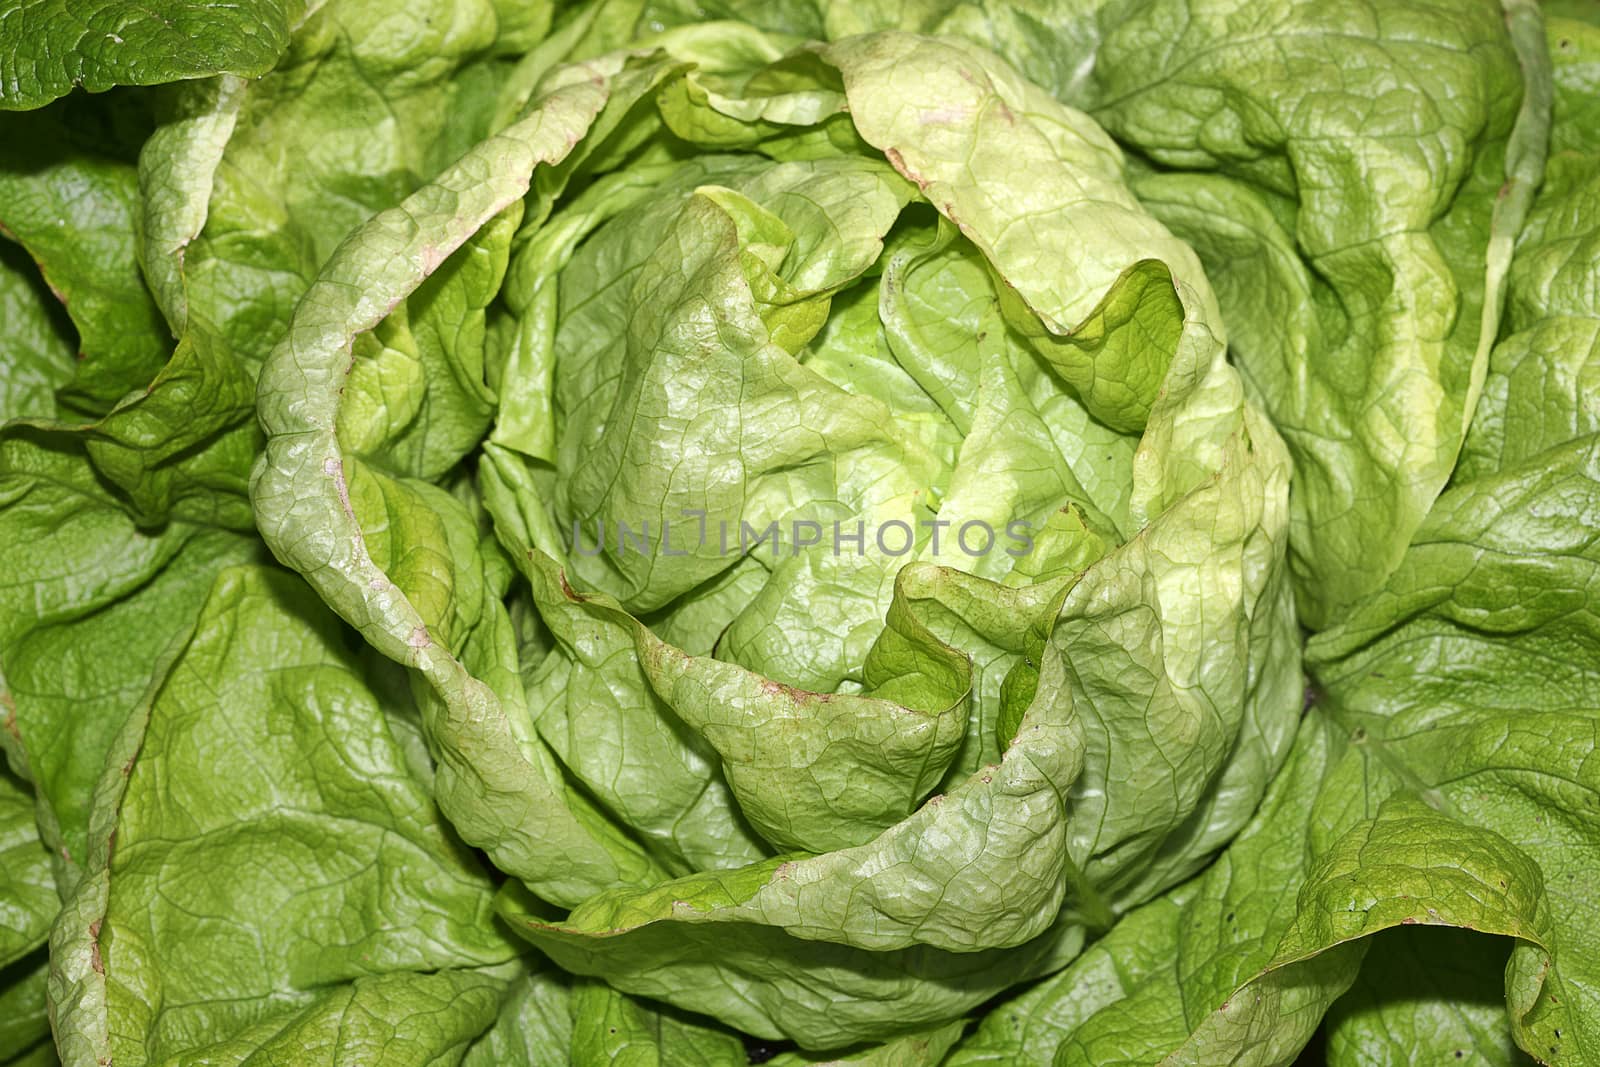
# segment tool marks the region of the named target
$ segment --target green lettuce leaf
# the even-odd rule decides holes
[[[0,233],[19,243],[36,263],[48,287],[64,307],[78,336],[76,374],[59,395],[73,409],[90,415],[104,413],[131,391],[143,387],[164,362],[172,346],[157,308],[143,284],[135,254],[134,220],[138,211],[138,181],[135,166],[120,152],[124,142],[137,139],[148,120],[132,102],[119,101],[100,108],[74,99],[43,111],[22,115],[0,115]]]
[[[52,1065],[58,1063],[51,1034],[46,995],[49,961],[43,950],[0,968],[0,1026],[0,1047],[7,1051],[6,1065]]]
[[[945,1055],[961,1034],[966,1021],[958,1019],[941,1026],[870,1047],[825,1054],[811,1054],[799,1052],[782,1053],[767,1061],[777,1067],[898,1067],[934,1067],[945,1062]]]
[[[1454,465],[1496,329],[1501,281],[1526,202],[1540,174],[1549,113],[1539,108],[1548,84],[1536,11],[1518,4],[1516,49],[1498,3],[1461,3],[1442,19],[1428,5],[1396,5],[1379,20],[1360,4],[1278,3],[1257,10],[1176,0],[1166,4],[1102,7],[1088,95],[1092,110],[1120,140],[1179,173],[1153,178],[1150,208],[1194,244],[1215,278],[1239,366],[1291,448],[1296,465],[1291,552],[1301,613],[1312,627],[1325,626],[1393,569]],[[1184,29],[1151,63],[1148,49],[1175,24]],[[1530,86],[1522,119],[1516,113],[1522,82]],[[1337,41],[1338,63],[1328,64],[1328,41]]]
[[[1589,871],[1595,863],[1594,781],[1583,754],[1593,745],[1597,632],[1592,614],[1585,609],[1596,574],[1595,543],[1585,516],[1597,503],[1599,441],[1591,435],[1554,448],[1522,464],[1462,485],[1440,498],[1396,575],[1341,626],[1315,638],[1309,651],[1320,682],[1352,728],[1377,741],[1383,757],[1461,823],[1514,841],[1545,887],[1553,931],[1543,942],[1553,964],[1519,953],[1507,971],[1508,995],[1520,988],[1532,1003],[1526,1022],[1513,1017],[1518,1044],[1546,1061],[1565,1048],[1580,1062],[1597,1054],[1592,1029],[1590,919],[1596,906]]]
[[[7,325],[0,356],[8,370],[0,390],[0,421],[21,417],[50,417],[56,414],[55,392],[71,380],[74,370],[72,333],[25,251],[16,245],[0,244],[0,317]]]
[[[34,799],[31,791],[9,773],[0,772],[0,970],[7,969],[44,943],[59,903],[52,874],[48,850],[41,843],[34,816]]]
[[[271,68],[288,45],[289,30],[303,6],[300,0],[253,0],[246,4],[220,4],[203,0],[164,0],[154,5],[105,0],[69,8],[64,0],[26,0],[9,6],[0,27],[0,110],[36,109],[79,86],[96,93],[118,85],[152,85],[226,72],[254,77]]]
[[[1503,976],[1510,946],[1502,939],[1490,938],[1457,928],[1414,925],[1378,935],[1352,988],[1332,1006],[1326,1020],[1328,1064],[1338,1066],[1346,1064],[1398,1065],[1439,1060],[1525,1066],[1533,1061],[1514,1044],[1506,1008]]]
[[[509,959],[511,948],[491,922],[491,888],[414,778],[335,620],[302,585],[280,572],[257,567],[227,569],[216,579],[196,620],[118,737],[96,788],[90,857],[53,933],[53,998],[64,1055],[140,1063],[198,1054],[234,1063],[251,1054],[272,1062],[321,1046],[332,1063],[364,1058],[379,1048],[398,1062],[428,1063],[475,1038],[493,1020],[503,980],[466,969]]]
[[[572,990],[564,975],[551,970],[537,970],[516,978],[508,985],[497,1019],[468,1050],[462,1060],[463,1067],[535,1067],[547,1063],[558,1063],[568,1056],[573,1041]]]
[[[440,699],[442,712],[429,730],[442,762],[436,782],[442,807],[468,841],[485,849],[503,869],[534,882],[555,900],[575,900],[602,886],[645,876],[649,865],[626,843],[580,819],[560,798],[554,767],[527,760],[500,712],[498,696],[432,635],[418,610],[373,561],[350,503],[343,454],[334,428],[353,339],[382,322],[396,302],[416,288],[478,229],[526,193],[536,165],[561,161],[606,105],[615,78],[625,107],[660,76],[661,67],[614,64],[575,70],[523,119],[486,141],[396,208],[377,215],[342,245],[304,301],[259,382],[259,416],[270,438],[253,474],[251,492],[262,535],[278,556],[307,576],[325,599],[387,656],[423,671]],[[552,856],[566,856],[559,868],[545,865]]]
[[[40,797],[43,835],[52,852],[71,868],[85,856],[91,794],[114,738],[148,683],[157,658],[173,639],[188,629],[218,569],[261,554],[251,538],[186,522],[142,529],[98,479],[85,454],[48,435],[14,429],[0,436],[0,663],[9,694],[8,718]]]
[[[1551,20],[1547,31],[1556,79],[1552,153],[1543,184],[1518,242],[1508,278],[1507,330],[1489,358],[1484,391],[1454,476],[1458,483],[1522,462],[1551,447],[1600,430],[1600,410],[1594,402],[1596,375],[1600,373],[1600,309],[1593,295],[1597,278],[1595,210],[1600,209],[1600,184],[1593,178],[1593,165],[1600,156],[1600,146],[1586,130],[1587,112],[1600,100],[1600,89],[1591,68],[1600,56],[1600,29],[1568,20]]]

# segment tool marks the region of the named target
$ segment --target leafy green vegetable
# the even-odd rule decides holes
[[[89,860],[55,930],[58,1012],[73,1046],[123,1062],[155,1062],[239,1043],[265,1057],[339,1035],[338,1057],[362,1058],[364,1047],[422,1064],[477,1035],[492,1017],[500,982],[465,969],[505,960],[511,951],[487,919],[492,897],[485,878],[443,824],[383,722],[381,708],[325,609],[282,573],[235,567],[219,574],[186,639],[121,731],[95,794]],[[235,919],[248,908],[257,922],[241,930]],[[216,870],[236,872],[225,881],[205,876]]]
[[[1521,1],[900,0],[582,0],[327,0],[323,3],[10,5],[0,24],[0,1048],[0,1063],[838,1064],[1295,1064],[1314,1039],[1328,1063],[1600,1063],[1600,785],[1593,756],[1600,703],[1600,409],[1597,405],[1600,23],[1581,5]]]
[[[764,1033],[823,1048],[949,1019],[1112,920],[1115,911],[1187,876],[1241,823],[1286,744],[1297,698],[1282,557],[1286,461],[1225,363],[1200,267],[1121,186],[1118,154],[1087,118],[1056,105],[979,50],[888,35],[847,43],[739,74],[746,94],[657,62],[560,71],[526,114],[399,207],[361,227],[324,270],[262,374],[261,412],[270,436],[252,491],[264,537],[385,653],[422,670],[436,695],[440,803],[459,828],[540,897],[579,906],[563,924],[528,922],[510,897],[507,914],[563,966]],[[490,449],[481,472],[485,503],[557,646],[530,678],[534,737],[518,730],[523,695],[477,679],[419,600],[426,587],[378,564],[345,450],[342,378],[368,367],[348,346],[530,185],[543,198],[612,149],[564,162],[572,144],[613,130],[647,158],[687,138],[778,140],[760,153],[660,162],[656,195],[594,175],[578,226],[600,225],[553,279],[557,301],[527,308],[555,353],[501,370],[500,383],[552,412],[556,433],[504,435],[544,456]],[[937,407],[902,429],[844,363],[813,371],[806,360],[836,293],[869,280],[897,225],[903,241],[969,256],[965,280],[994,317],[993,384],[972,349],[942,374],[968,397],[967,434]],[[1004,515],[1121,514],[1129,544],[1098,535],[1099,561],[1068,540],[1050,544],[1082,569],[1015,591],[938,569],[931,536],[899,583],[889,549],[852,558],[789,542],[769,566],[755,549],[726,554],[704,536],[687,551],[567,553],[559,535],[568,518],[669,530],[678,512],[719,528],[781,525],[807,514],[898,522],[911,535],[936,498],[941,522],[991,529]],[[1144,435],[1116,501],[1086,494],[1042,410]],[[972,666],[924,621],[917,599],[938,600],[965,628],[993,630],[984,602],[1004,596],[1030,615],[1027,632],[993,636],[985,667],[1012,683],[972,708]],[[988,138],[1009,140],[1048,182],[1036,203],[1000,201],[956,167]],[[722,631],[720,658],[690,655],[655,636],[641,617],[678,629],[677,608],[731,567],[756,580],[749,602],[694,603],[693,632]],[[1076,277],[996,288],[994,280],[1042,278],[1037,262],[1089,227],[1109,238]],[[827,604],[839,642],[791,654],[782,623],[851,585],[861,591]],[[860,140],[844,155],[786,148],[845,104]],[[929,82],[942,106],[931,116],[885,108],[895,76]],[[1037,456],[1043,478],[1022,480],[998,502],[978,485],[996,464]],[[974,715],[1005,758],[951,766]],[[416,522],[387,504],[392,558],[423,550]],[[553,778],[545,742],[600,806],[592,812]],[[917,397],[920,352],[909,339],[894,394]],[[827,983],[849,999],[823,1016],[798,983]],[[1056,227],[1019,246],[1008,223],[1036,214]],[[914,194],[897,170],[963,232],[928,214],[900,218]],[[1107,780],[1132,780],[1161,773],[1108,804]],[[643,94],[662,93],[662,119],[636,118]],[[746,136],[727,124],[759,106],[763,115]],[[667,106],[677,85],[688,85],[688,115]],[[692,464],[660,469],[667,441]],[[762,859],[769,849],[801,849],[815,858]],[[1004,579],[1012,557],[975,565]],[[899,297],[885,269],[879,308]],[[918,804],[945,777],[949,794]]]
[[[65,0],[12,0],[0,14],[0,109],[33,109],[64,95],[76,85],[96,93],[117,85],[151,85],[223,72],[258,76],[270,69],[283,53],[301,0],[251,0],[247,3],[218,4],[212,0],[162,0],[154,4],[107,0],[69,6]]]

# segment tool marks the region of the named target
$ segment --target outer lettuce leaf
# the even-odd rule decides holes
[[[1508,281],[1507,332],[1490,356],[1485,387],[1455,477],[1458,483],[1523,461],[1552,446],[1600,430],[1600,410],[1595,400],[1600,364],[1600,303],[1595,300],[1597,239],[1595,212],[1600,209],[1600,184],[1592,177],[1600,146],[1588,126],[1591,110],[1600,104],[1600,85],[1592,68],[1600,58],[1600,29],[1568,20],[1551,20],[1548,30],[1556,81],[1552,153],[1543,185],[1517,246]]]
[[[4,971],[42,945],[59,903],[52,874],[48,850],[41,843],[35,822],[33,793],[9,773],[0,772],[0,971]]]
[[[0,321],[7,323],[0,358],[8,370],[0,387],[0,421],[21,417],[50,417],[56,413],[55,392],[71,379],[74,369],[72,338],[62,322],[51,297],[23,248],[0,244]]]
[[[8,1067],[15,1065],[54,1065],[58,1062],[51,1036],[46,997],[46,990],[49,961],[46,953],[42,950],[0,969],[0,1028],[0,1047],[17,1055],[4,1061]]]
[[[750,924],[733,927],[684,920],[696,904],[713,904],[758,886],[768,871],[758,868],[731,874],[701,876],[693,896],[678,910],[663,900],[662,914],[671,910],[677,922],[649,922],[619,929],[610,938],[574,927],[585,915],[560,928],[536,922],[513,901],[503,903],[504,914],[564,968],[605,974],[608,982],[668,1002],[680,1000],[746,1032],[765,1037],[791,1035],[805,1047],[830,1048],[920,1030],[960,1015],[1028,976],[1054,969],[1081,947],[1082,933],[1058,929],[1017,948],[948,952],[923,946],[891,951],[868,951],[843,945],[797,938],[774,925]],[[606,921],[599,913],[615,901],[600,896],[585,914]]]
[[[254,0],[247,4],[218,4],[201,0],[166,0],[154,5],[105,0],[69,8],[65,0],[27,0],[9,7],[0,28],[0,110],[37,108],[80,86],[97,93],[118,85],[151,85],[227,72],[255,77],[270,69],[288,45],[289,31],[302,4],[299,0]]]
[[[820,1067],[934,1067],[945,1062],[945,1055],[961,1034],[966,1021],[959,1019],[926,1031],[895,1039],[882,1044],[833,1054],[782,1053],[766,1062],[782,1067],[806,1067],[811,1064]]]
[[[1101,943],[1053,980],[1021,997],[1015,1010],[1003,1008],[954,1055],[953,1063],[994,1061],[1067,1064],[1208,1063],[1290,1064],[1313,1034],[1326,1011],[1356,979],[1371,933],[1418,924],[1453,926],[1520,939],[1504,989],[1520,1042],[1555,1041],[1540,1057],[1554,1060],[1580,1018],[1560,1007],[1570,989],[1556,989],[1550,952],[1561,943],[1552,899],[1537,866],[1517,846],[1498,835],[1440,813],[1420,800],[1366,734],[1350,740],[1344,729],[1315,710],[1302,728],[1293,757],[1253,823],[1198,881],[1130,915]],[[1447,1058],[1455,1050],[1454,1037],[1436,1034],[1413,1047],[1418,1059]],[[1582,968],[1582,959],[1568,954],[1555,965]],[[1006,1023],[1025,1011],[1027,1022]]]
[[[24,171],[2,178],[12,193],[5,224],[28,247],[64,300],[82,335],[85,358],[65,398],[104,417],[88,425],[46,424],[83,437],[99,470],[122,490],[147,526],[172,519],[243,528],[252,526],[245,486],[262,438],[252,416],[258,362],[283,329],[281,310],[296,300],[342,233],[376,209],[391,206],[485,129],[500,65],[486,55],[502,27],[492,5],[445,5],[399,17],[344,0],[311,13],[294,12],[295,44],[278,69],[257,84],[225,77],[175,88],[161,97],[157,126],[139,153],[137,190],[128,164],[99,157],[62,107],[28,118],[58,160],[40,171],[30,147]],[[405,472],[439,475],[464,454],[488,424],[490,398],[483,383],[484,308],[499,281],[510,224],[483,240],[484,254],[460,257],[396,316],[387,360],[429,377],[425,389],[393,390],[353,412],[352,447]],[[91,242],[66,238],[57,221],[86,203],[104,217]],[[373,36],[343,32],[380,16],[392,19],[387,32]],[[388,117],[388,124],[349,126],[356,109]],[[285,150],[286,137],[317,148],[307,155]]]
[[[1466,930],[1418,925],[1378,935],[1353,987],[1333,1005],[1326,1020],[1328,1064],[1339,1067],[1346,1064],[1405,1065],[1441,1058],[1500,1065],[1526,1065],[1534,1062],[1514,1044],[1505,1003],[1503,978],[1509,946],[1503,939],[1484,937]]]
[[[1592,435],[1552,449],[1521,465],[1461,486],[1441,497],[1399,571],[1344,624],[1313,641],[1311,651],[1319,678],[1354,729],[1382,741],[1381,751],[1461,823],[1513,839],[1545,885],[1554,932],[1545,941],[1553,966],[1519,951],[1507,971],[1508,995],[1520,990],[1530,1003],[1526,1020],[1512,1017],[1519,1045],[1545,1060],[1565,1049],[1580,1062],[1600,1055],[1592,1025],[1593,875],[1600,832],[1593,824],[1595,780],[1587,756],[1593,746],[1597,632],[1590,604],[1597,563],[1590,515],[1600,486],[1600,444]]]
[[[145,385],[165,360],[171,346],[156,306],[143,284],[135,257],[134,220],[139,207],[136,169],[117,152],[123,139],[137,136],[143,118],[131,107],[94,109],[85,102],[70,100],[41,113],[18,116],[0,115],[0,230],[27,249],[53,293],[64,306],[79,336],[76,373],[61,397],[74,408],[93,414],[103,413],[129,392]]]
[[[1593,152],[1600,144],[1595,135],[1592,118],[1600,104],[1600,70],[1596,67],[1595,38],[1596,22],[1592,8],[1585,3],[1556,2],[1544,7],[1555,91],[1553,100],[1552,153]]]
[[[249,538],[180,522],[153,529],[141,528],[107,491],[82,452],[34,432],[13,430],[0,437],[0,658],[12,705],[7,714],[40,797],[42,827],[47,845],[69,868],[81,863],[85,852],[90,796],[114,737],[149,681],[153,664],[168,643],[188,628],[217,570],[230,563],[247,561],[260,552]]]
[[[1389,5],[1379,14],[1360,4],[1301,3],[1243,7],[1176,0],[1165,4],[1105,6],[1093,66],[1092,109],[1116,136],[1168,167],[1217,172],[1235,180],[1164,178],[1152,207],[1198,246],[1219,283],[1240,366],[1289,444],[1297,466],[1292,553],[1302,614],[1313,627],[1326,625],[1391,571],[1453,466],[1495,329],[1499,286],[1522,209],[1540,171],[1547,118],[1538,111],[1543,80],[1536,14],[1524,4],[1518,23],[1530,92],[1526,116],[1508,142],[1522,78],[1498,3],[1455,3],[1446,17],[1427,5]],[[1225,240],[1256,242],[1263,254],[1233,263]],[[1286,304],[1293,318],[1285,340],[1273,315]],[[1175,24],[1184,28],[1176,41],[1150,52]],[[1329,40],[1337,40],[1338,63],[1329,63]],[[1512,178],[1505,201],[1495,195]]]
[[[573,1038],[569,1054],[572,1064],[597,1067],[618,1063],[658,1064],[662,1067],[740,1067],[748,1062],[743,1040],[731,1032],[710,1027],[642,1004],[597,981],[578,982],[572,996]]]
[[[990,1010],[973,1033],[961,1041],[945,1062],[948,1067],[968,1067],[979,1064],[1052,1064],[1057,1050],[1068,1036],[1098,1011],[1129,996],[1137,985],[1167,966],[1184,907],[1195,891],[1192,883],[1129,912],[1111,931],[1088,947],[1068,968]]]
[[[745,1041],[735,1034],[674,1011],[625,996],[596,981],[574,980],[558,971],[539,971],[524,976],[511,986],[495,1025],[471,1048],[463,1061],[464,1067],[542,1067],[555,1062],[583,1065],[638,1064],[653,1067],[699,1067],[703,1064],[741,1067],[748,1062]]]
[[[180,164],[163,171],[154,204],[140,205],[137,194],[154,183],[138,179],[132,165],[102,155],[65,103],[42,113],[10,121],[39,127],[27,141],[42,142],[50,164],[0,176],[8,187],[7,225],[33,254],[79,330],[82,352],[75,379],[60,392],[64,408],[34,411],[36,426],[83,440],[98,469],[121,491],[143,525],[157,525],[170,518],[249,529],[252,524],[243,491],[256,439],[253,427],[243,425],[253,406],[252,375],[208,328],[182,332],[175,352],[157,306],[140,275],[140,266],[169,265],[168,274],[156,276],[166,302],[181,311],[186,306],[180,260],[147,255],[149,240],[180,247],[190,236],[183,224],[204,222],[204,202],[187,204],[189,217],[171,203],[187,195],[189,175]],[[179,124],[159,127],[144,155],[161,155]],[[69,420],[75,409],[100,416],[86,425]],[[67,217],[88,227],[86,238],[61,224]],[[181,315],[170,320],[175,328],[186,325]]]
[[[496,1021],[468,1050],[462,1061],[463,1067],[538,1067],[542,1064],[562,1062],[572,1048],[573,1024],[571,1013],[572,992],[568,980],[558,972],[543,970],[518,977],[508,986]]]
[[[429,728],[441,762],[436,782],[441,806],[467,840],[486,849],[502,869],[529,880],[555,900],[576,900],[599,887],[643,877],[649,866],[621,842],[597,839],[553,791],[560,787],[523,755],[500,712],[496,695],[435,638],[413,604],[372,560],[350,505],[343,456],[335,431],[340,392],[354,338],[380,323],[399,300],[414,290],[479,228],[527,191],[535,166],[562,160],[606,105],[614,76],[623,78],[623,98],[647,88],[657,68],[583,68],[538,103],[529,115],[472,151],[397,208],[379,214],[349,238],[299,306],[287,336],[261,374],[259,414],[270,439],[253,476],[252,497],[263,536],[276,553],[307,576],[325,599],[387,656],[421,670],[438,693],[444,712]],[[553,856],[566,856],[559,866],[548,865]]]
[[[489,886],[412,776],[334,620],[308,592],[280,572],[239,567],[221,573],[196,621],[117,739],[95,793],[90,857],[53,933],[53,999],[63,1054],[70,1062],[98,1056],[136,1064],[193,1054],[233,1063],[253,1054],[270,1063],[320,1048],[330,1064],[383,1052],[397,1062],[432,1063],[490,1025],[503,982],[491,976],[452,969],[506,960],[511,950],[491,922]]]
[[[1364,805],[1323,813],[1314,805],[1327,780],[1350,780],[1341,745],[1321,720],[1304,722],[1290,761],[1249,826],[1201,878],[1189,901],[1123,936],[1151,938],[1132,970],[1078,1017],[1055,1051],[1054,1063],[1228,1062],[1250,1050],[1243,1062],[1288,1064],[1313,1032],[1327,1006],[1352,980],[1365,946],[1355,944],[1312,959],[1303,972],[1280,982],[1269,976],[1243,996],[1238,990],[1265,973],[1280,939],[1294,917],[1294,894],[1306,881],[1308,860],[1330,846],[1344,826],[1369,814]],[[1087,956],[1063,973],[1058,989],[1071,990],[1075,974],[1089,979],[1096,960]],[[1116,954],[1114,929],[1105,946]]]
[[[1445,925],[1518,939],[1504,973],[1504,1007],[1478,1010],[1474,1040],[1508,1057],[1494,1031],[1505,1025],[1520,1047],[1546,1062],[1588,1062],[1594,1058],[1589,945],[1594,828],[1589,824],[1594,718],[1586,665],[1596,662],[1592,614],[1571,606],[1590,599],[1592,539],[1574,517],[1593,509],[1596,445],[1591,437],[1537,457],[1538,462],[1447,492],[1436,505],[1399,570],[1341,626],[1313,640],[1310,653],[1323,694],[1303,729],[1292,762],[1255,821],[1202,877],[1159,953],[1162,963],[1090,1018],[1045,1035],[1058,1063],[1215,1062],[1289,1063],[1360,967],[1364,936],[1400,925]],[[1380,1009],[1406,1041],[1410,1060],[1451,1057],[1464,1039],[1425,1004]],[[1357,1000],[1336,1026],[1341,1057],[1375,1041],[1373,1021]],[[1035,1009],[1055,1017],[1072,1009],[1054,1001],[1091,979],[1092,954],[1070,967]],[[1570,663],[1558,686],[1550,685],[1550,663]]]
[[[119,489],[140,525],[155,526],[170,520],[248,530],[252,524],[245,496],[246,472],[258,438],[253,426],[240,424],[253,405],[253,388],[245,368],[221,347],[208,331],[194,330],[180,340],[170,359],[144,389],[132,393],[103,417],[91,423],[74,425],[55,421],[29,420],[35,428],[80,441],[102,477]]]

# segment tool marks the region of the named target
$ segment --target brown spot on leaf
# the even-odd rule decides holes
[[[575,591],[568,581],[564,569],[558,572],[558,578],[563,595],[574,602],[583,602],[585,598],[582,595]]]
[[[101,951],[98,939],[102,923],[99,918],[90,923],[88,930],[90,938],[91,966],[94,972],[103,976],[105,972]]]
[[[904,177],[916,184],[919,189],[926,194],[928,182],[919,175],[913,172],[906,163],[902,154],[899,150],[891,146],[884,150],[885,157],[894,169]]]

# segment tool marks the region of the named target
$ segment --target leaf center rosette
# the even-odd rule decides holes
[[[1229,366],[1215,299],[1193,252],[1139,206],[1124,182],[1122,155],[1100,128],[969,43],[888,33],[796,48],[743,26],[669,31],[653,48],[542,71],[530,60],[500,131],[344,243],[303,298],[260,378],[259,415],[270,438],[251,485],[256,519],[270,546],[379,650],[414,669],[441,811],[509,877],[499,903],[508,923],[565,969],[768,1036],[822,1049],[914,1031],[959,1016],[1013,984],[1061,967],[1122,913],[1198,871],[1240,829],[1283,760],[1300,711],[1298,635],[1284,567],[1289,460]],[[480,335],[493,424],[428,426],[428,469],[417,466],[414,365],[390,358],[418,303]]]

